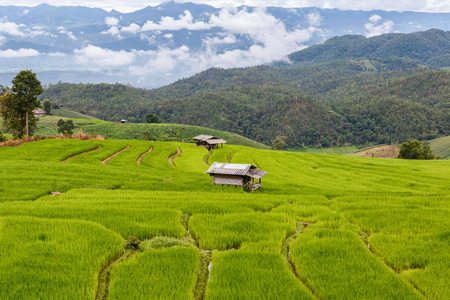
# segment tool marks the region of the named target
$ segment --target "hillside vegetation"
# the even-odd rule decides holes
[[[379,66],[376,70],[396,69],[403,69],[424,65],[435,68],[441,68],[450,66],[450,32],[437,29],[432,29],[427,31],[404,34],[399,33],[385,34],[368,38],[358,35],[348,35],[332,38],[321,44],[318,44],[301,51],[295,52],[289,55],[289,59],[296,64],[315,64],[340,59],[373,59],[375,63]]]
[[[430,146],[433,152],[444,159],[450,159],[450,135],[449,136],[440,138],[429,141]]]
[[[111,299],[148,298],[193,299],[336,299],[360,299],[371,295],[378,299],[448,299],[450,295],[448,265],[450,254],[448,245],[450,176],[449,160],[415,161],[360,158],[345,156],[274,151],[227,145],[210,153],[206,149],[187,143],[125,140],[45,140],[12,148],[0,147],[0,183],[0,299],[42,299],[42,289],[51,298],[93,299],[106,286]],[[213,179],[204,173],[214,161],[253,164],[270,173],[262,179],[262,190],[249,194],[238,188],[211,184]],[[138,251],[132,250],[130,241],[137,242]],[[167,158],[181,151],[171,164]]]
[[[105,123],[94,125],[83,126],[82,129],[85,133],[95,134],[110,138],[117,139],[127,140],[131,139],[153,141],[164,141],[193,142],[192,138],[199,135],[204,134],[216,136],[220,137],[226,140],[228,144],[240,145],[247,146],[259,149],[269,149],[269,147],[265,145],[236,134],[198,126],[171,124],[162,124],[158,123],[152,124],[135,124],[131,123],[121,124],[105,122]]]
[[[334,38],[323,44],[311,47],[290,55],[295,64],[232,69],[210,69],[162,88],[149,91],[118,84],[108,85],[56,84],[47,89],[41,97],[102,119],[112,121],[125,118],[133,122],[144,122],[145,114],[156,113],[164,122],[203,126],[237,133],[268,145],[278,136],[286,136],[288,148],[379,144],[400,142],[410,138],[426,140],[450,134],[450,109],[449,72],[431,69],[450,65],[445,58],[448,50],[448,32],[430,30],[422,33],[385,35],[371,38],[348,36]],[[441,57],[439,66],[432,58]],[[412,54],[411,48],[418,49]]]

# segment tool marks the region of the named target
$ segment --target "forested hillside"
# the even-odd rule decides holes
[[[289,55],[289,59],[296,64],[314,64],[339,59],[373,59],[378,62],[391,64],[396,63],[389,68],[400,68],[409,67],[422,64],[432,67],[439,68],[450,66],[450,32],[436,29],[426,31],[407,34],[402,34],[398,33],[381,35],[370,38],[358,35],[349,35],[332,38],[321,44],[315,45],[301,51],[296,52]]]
[[[228,69],[213,68],[161,88],[153,90],[137,89],[119,84],[77,85],[64,83],[50,86],[41,97],[102,119],[114,121],[118,119],[125,118],[132,122],[144,122],[146,113],[155,113],[165,122],[203,126],[238,133],[269,145],[277,136],[286,137],[287,147],[317,146],[322,147],[355,144],[363,145],[396,142],[411,138],[428,139],[450,134],[450,72],[433,68],[446,66],[448,32],[431,30],[426,32],[404,35],[388,35],[370,38],[350,36],[335,38],[321,45],[312,47],[290,56],[297,64],[301,57],[314,57],[305,65],[300,64]],[[410,48],[401,48],[400,44],[408,41],[418,47],[414,58]],[[329,53],[341,53],[346,46],[349,50],[342,55],[330,57]],[[440,64],[431,63],[435,57],[441,57]],[[365,51],[356,51],[358,47]],[[390,50],[393,56],[387,56]]]

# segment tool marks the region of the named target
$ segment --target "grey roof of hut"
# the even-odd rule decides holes
[[[204,141],[208,143],[209,144],[216,144],[225,143],[227,142],[223,139],[222,138],[209,135],[200,135],[192,138],[195,140]]]
[[[210,167],[205,173],[212,174],[231,175],[244,176],[248,176],[252,178],[260,179],[264,176],[269,173],[258,169],[254,166],[250,164],[242,164],[226,163],[222,163],[214,162]]]

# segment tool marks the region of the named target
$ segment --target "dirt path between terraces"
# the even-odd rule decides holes
[[[182,153],[180,149],[178,147],[177,149],[177,154],[174,155],[170,157],[169,158],[168,160],[170,164],[172,164],[173,167],[176,168],[176,166],[173,161],[174,159]]]
[[[130,148],[130,146],[126,146],[125,148],[114,154],[101,162],[105,165],[108,163],[109,159],[110,160],[124,151]]]
[[[102,148],[102,146],[99,146],[95,149],[84,152],[78,154],[68,158],[60,162],[64,163],[68,161],[69,160],[82,155],[92,152],[96,151]]]
[[[151,147],[150,146],[149,150],[140,156],[137,161],[138,164],[141,165],[141,162],[144,157],[151,152],[153,148]]]

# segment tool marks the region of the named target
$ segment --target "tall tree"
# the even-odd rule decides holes
[[[47,115],[50,115],[51,113],[52,104],[50,100],[49,99],[45,99],[43,102],[43,108]]]
[[[17,130],[17,136],[22,138],[24,134],[28,139],[29,133],[29,127],[33,128],[36,124],[36,119],[32,111],[41,106],[40,102],[37,98],[43,91],[41,83],[36,77],[36,74],[29,70],[25,70],[18,73],[12,81],[12,91],[15,93],[7,97],[12,97],[9,108],[12,112],[8,115],[15,120],[7,120],[4,118],[7,124],[9,123],[20,124],[24,129],[20,130],[16,127],[12,128]],[[5,108],[5,103],[1,103],[3,107],[2,112],[3,116],[3,111],[8,109],[8,107]],[[4,97],[8,95],[7,93]]]

